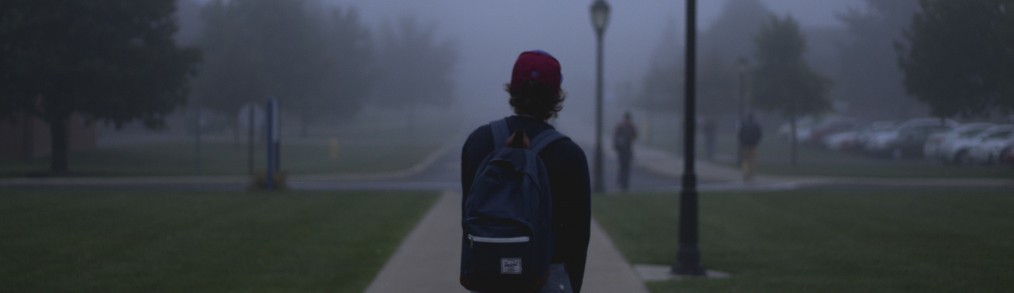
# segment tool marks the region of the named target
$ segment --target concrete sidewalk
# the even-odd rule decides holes
[[[460,255],[460,207],[461,195],[455,192],[446,192],[406,238],[367,289],[368,293],[415,292],[467,292],[458,282]],[[625,293],[633,293],[648,292],[644,284],[635,273],[631,265],[626,262],[596,222],[592,222],[592,227],[584,283],[582,292]]]

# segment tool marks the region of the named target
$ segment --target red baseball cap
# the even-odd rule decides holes
[[[563,77],[562,78],[561,67],[557,59],[545,51],[536,50],[526,51],[520,54],[513,68],[512,77],[510,85],[511,90],[513,91],[530,82],[534,82],[545,86],[555,91],[559,91]]]

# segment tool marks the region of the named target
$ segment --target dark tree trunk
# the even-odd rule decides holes
[[[67,115],[58,115],[59,117],[50,118],[48,121],[50,127],[51,139],[51,160],[50,171],[54,174],[62,174],[67,172],[68,168],[67,154],[68,144]]]

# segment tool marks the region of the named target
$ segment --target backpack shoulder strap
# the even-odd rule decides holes
[[[531,140],[532,145],[530,149],[533,152],[537,154],[544,148],[553,142],[560,139],[567,138],[565,136],[554,129],[550,128],[539,133],[536,137]]]
[[[506,142],[510,135],[509,129],[507,123],[506,118],[502,119],[496,120],[489,123],[491,129],[494,145],[494,150],[498,150],[502,148],[506,145]]]

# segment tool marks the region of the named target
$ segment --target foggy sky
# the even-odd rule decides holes
[[[383,0],[328,0],[344,7],[355,6],[376,37],[383,22],[392,23],[402,16],[413,14],[423,23],[436,23],[440,36],[457,42],[461,55],[456,71],[459,83],[456,92],[467,108],[481,112],[476,119],[487,119],[491,113],[506,115],[510,114],[502,84],[509,82],[510,70],[517,55],[524,50],[541,49],[554,54],[562,63],[564,79],[563,86],[569,95],[561,116],[574,115],[590,116],[594,93],[595,38],[589,15],[590,0],[522,0],[500,1],[447,0],[405,1]],[[649,56],[657,48],[659,36],[666,25],[676,25],[683,31],[685,1],[638,0],[622,1],[609,1],[612,9],[609,25],[605,34],[605,82],[607,100],[621,98],[611,94],[611,88],[626,80],[637,86],[650,63]],[[841,26],[835,15],[850,8],[863,6],[862,0],[764,0],[771,10],[781,15],[791,14],[804,26]],[[717,15],[725,2],[734,0],[698,0],[698,29],[703,30]]]

